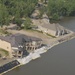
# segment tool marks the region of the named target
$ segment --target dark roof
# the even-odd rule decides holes
[[[18,47],[19,45],[23,45],[24,41],[25,42],[38,41],[43,41],[41,39],[34,37],[27,36],[22,34],[17,33],[17,34],[10,35],[6,36],[0,36],[0,39],[8,42],[11,43],[12,48],[13,47]]]

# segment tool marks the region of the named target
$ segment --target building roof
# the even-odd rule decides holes
[[[60,31],[64,29],[64,27],[63,27],[57,23],[51,23],[53,24],[49,23],[48,19],[43,19],[43,21],[41,25],[39,26],[43,26],[41,27],[48,29],[55,31]]]
[[[0,36],[0,39],[7,42],[11,43],[11,46],[14,47],[18,47],[19,45],[23,45],[24,41],[25,42],[38,41],[43,41],[41,39],[34,37],[27,36],[22,34],[17,33],[17,34],[10,35],[6,36]]]
[[[56,25],[54,24],[42,24],[44,25],[40,25],[43,27],[51,30],[56,31]]]
[[[66,28],[62,27],[59,23],[50,23],[49,20],[46,16],[46,15],[42,18],[44,19],[39,20],[41,19],[38,20],[34,19],[32,19],[33,24],[39,27],[40,28],[41,27],[55,31],[59,31],[64,29]]]

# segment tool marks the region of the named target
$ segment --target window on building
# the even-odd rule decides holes
[[[21,51],[19,51],[19,54],[21,54]]]
[[[32,50],[32,47],[30,47],[30,50]]]

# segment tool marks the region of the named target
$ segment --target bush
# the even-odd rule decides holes
[[[32,27],[31,28],[32,21],[28,18],[27,17],[24,23],[24,29],[31,29]]]
[[[53,13],[52,19],[55,20],[59,20],[59,16],[60,17],[56,12],[54,15]]]

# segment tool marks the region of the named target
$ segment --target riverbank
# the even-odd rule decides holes
[[[32,53],[26,57],[25,57],[21,59],[15,59],[20,63],[19,67],[21,64],[22,65],[29,63],[30,61],[38,58],[42,56],[40,55],[46,52],[56,45],[60,44],[67,41],[72,39],[75,38],[75,33],[73,32],[70,33],[65,35],[57,38],[52,39],[48,40],[51,41],[51,42],[47,44],[48,45],[37,50],[33,53]],[[16,66],[16,67],[14,67],[11,69],[2,73],[3,74],[17,67],[19,66]]]
[[[62,43],[73,39],[75,38],[75,32],[73,32],[71,33],[66,35],[56,39],[53,43],[49,44],[51,45],[51,48],[54,47],[54,46]]]
[[[26,57],[19,59],[16,60],[22,65],[24,65],[28,63],[32,60],[39,58],[41,55],[42,54],[46,52],[52,48],[53,47],[57,45],[72,39],[75,38],[75,33],[73,32],[71,32],[71,33],[61,37],[57,39],[51,43],[46,46],[43,47],[37,50],[36,50],[32,53],[31,53]]]

